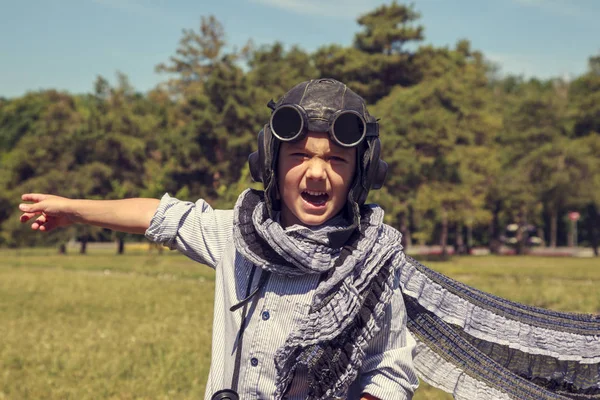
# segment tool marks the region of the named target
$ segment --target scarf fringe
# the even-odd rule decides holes
[[[553,399],[558,398],[587,399],[600,399],[599,341],[598,318],[591,315],[556,312],[515,303],[474,289],[429,269],[407,256],[407,262],[401,270],[401,283],[409,318],[409,328],[419,343],[415,364],[423,379],[433,385],[451,393],[462,390],[469,395],[460,398],[495,399],[498,394],[472,396],[484,384],[488,392],[499,391],[515,399]],[[436,364],[430,364],[439,358],[444,360],[444,373],[439,372]],[[486,371],[494,371],[492,376]],[[463,375],[469,378],[456,378]]]

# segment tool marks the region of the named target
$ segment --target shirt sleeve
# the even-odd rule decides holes
[[[386,311],[382,327],[367,349],[360,373],[360,379],[361,393],[367,393],[381,400],[396,400],[411,399],[419,384],[417,374],[413,364],[413,359],[416,346],[416,342],[408,330],[406,324],[407,317],[404,303],[400,289],[396,287],[394,291],[393,298]]]
[[[225,248],[232,236],[233,222],[233,210],[213,210],[208,203],[201,199],[195,203],[182,201],[165,194],[162,198],[158,207],[145,234],[148,239],[154,242],[162,244],[173,250],[177,250],[192,259],[215,268],[218,263]]]

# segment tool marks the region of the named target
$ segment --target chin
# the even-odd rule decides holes
[[[319,209],[314,209],[308,208],[304,202],[299,204],[295,204],[294,207],[286,207],[283,204],[282,211],[282,221],[285,227],[297,224],[309,227],[313,227],[321,225],[337,215],[341,211],[342,207],[340,207],[337,211],[333,204],[327,204],[326,206]]]
[[[332,217],[328,213],[320,215],[308,214],[303,212],[301,213],[292,213],[287,219],[286,227],[296,224],[309,227],[313,227],[318,226],[324,223]]]
[[[299,219],[299,221],[302,225],[311,226],[317,226],[322,224],[326,222],[326,221],[331,218],[325,218],[317,217],[319,218],[312,217],[314,218],[307,218]]]
[[[330,209],[326,209],[321,212],[317,212],[311,213],[303,210],[295,214],[294,216],[297,222],[303,225],[308,226],[316,226],[321,225],[325,223],[337,215],[339,211],[335,212]]]

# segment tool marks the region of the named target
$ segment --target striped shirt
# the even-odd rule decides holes
[[[148,239],[177,250],[194,260],[214,268],[216,272],[212,343],[212,357],[205,398],[209,400],[214,392],[231,388],[237,349],[240,344],[239,373],[237,389],[241,399],[274,399],[276,376],[275,353],[283,344],[300,318],[308,312],[319,281],[318,273],[293,278],[272,273],[267,282],[248,305],[232,312],[229,308],[245,298],[248,289],[253,290],[258,286],[262,270],[255,267],[236,251],[233,241],[233,210],[214,210],[204,201],[190,202],[178,201],[165,193],[146,233]],[[412,361],[416,343],[406,328],[406,314],[401,292],[397,286],[380,331],[367,348],[363,364],[349,392],[349,399],[359,399],[363,392],[383,400],[395,400],[410,399],[419,382]],[[298,368],[286,398],[292,400],[302,400],[307,397],[306,372]],[[241,344],[238,338],[245,308],[245,327]]]

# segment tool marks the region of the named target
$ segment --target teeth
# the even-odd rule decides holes
[[[315,191],[305,190],[304,192],[310,195],[317,196],[322,195],[326,195],[326,193],[325,192],[321,192]]]

